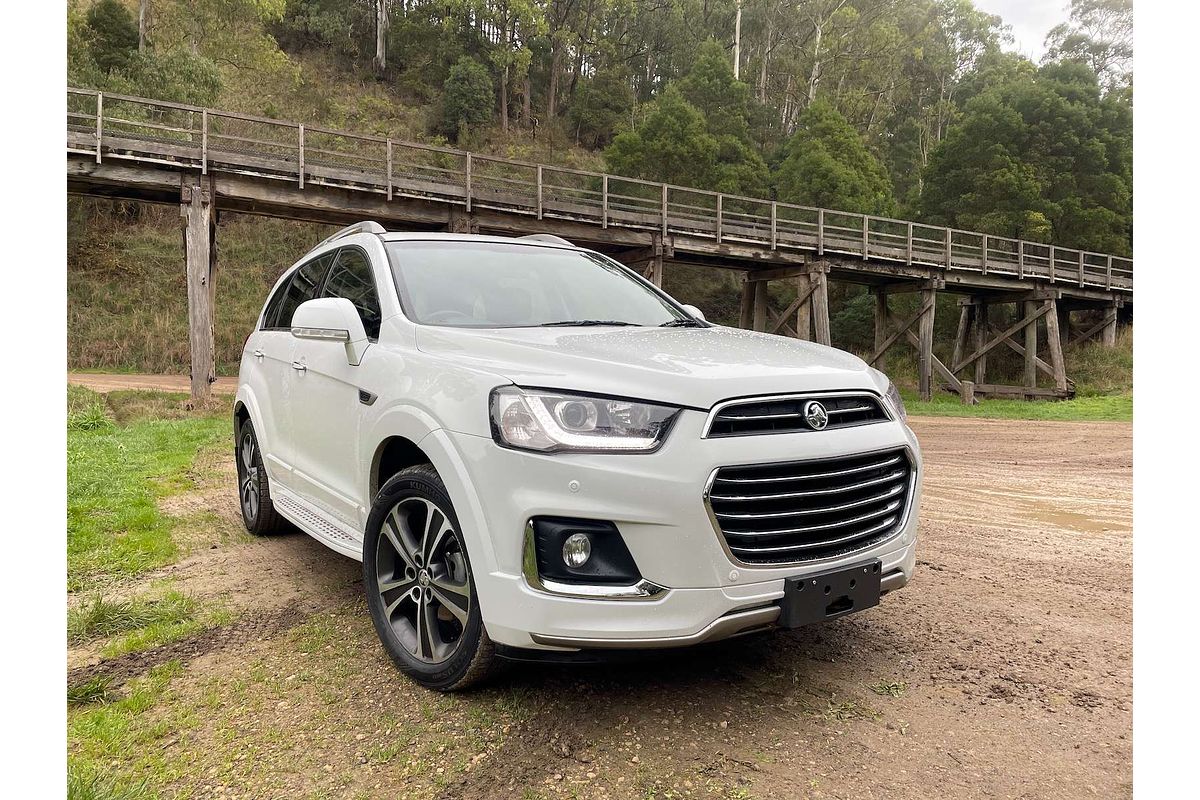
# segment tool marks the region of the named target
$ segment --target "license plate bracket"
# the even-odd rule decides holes
[[[840,617],[879,605],[881,592],[881,560],[875,560],[812,575],[785,578],[785,587],[778,624],[782,627],[793,628]]]

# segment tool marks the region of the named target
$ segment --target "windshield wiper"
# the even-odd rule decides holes
[[[626,321],[614,320],[585,319],[583,320],[566,320],[540,324],[541,327],[566,327],[607,326],[641,326],[636,323]]]
[[[659,327],[706,327],[703,323],[698,320],[690,318],[680,318],[668,321],[659,325]]]

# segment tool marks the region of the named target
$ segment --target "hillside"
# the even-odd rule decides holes
[[[1118,253],[1129,252],[1131,224],[1130,79],[1118,61],[1098,69],[1065,43],[1041,67],[1003,50],[1004,23],[965,4],[920,0],[798,3],[790,16],[780,2],[745,8],[738,49],[733,47],[733,0],[700,6],[689,0],[567,3],[496,4],[313,0],[73,0],[68,5],[68,65],[71,84],[191,102],[524,159],[870,213],[905,214],[926,221]],[[68,321],[70,368],[186,372],[186,304],[177,209],[73,198],[69,204]],[[323,226],[225,214],[218,233],[217,322],[218,371],[229,375],[268,287],[286,266],[329,231]],[[722,323],[737,321],[737,276],[718,271],[669,266],[665,288]],[[830,290],[834,344],[860,353],[871,345],[870,302],[860,287],[834,284]],[[937,342],[950,342],[957,316],[953,297],[939,298]],[[1085,386],[1080,370],[1096,358],[1069,352],[1071,374]],[[1005,353],[992,359],[997,378],[1020,369]],[[779,311],[794,297],[789,286],[773,286],[772,305]],[[390,11],[380,50],[375,34],[380,2]],[[1068,24],[1084,29],[1086,4],[1078,4]],[[903,376],[913,369],[897,354],[888,369]],[[1121,392],[1128,379],[1106,380],[1107,390]],[[137,28],[139,5],[147,9],[145,29]]]

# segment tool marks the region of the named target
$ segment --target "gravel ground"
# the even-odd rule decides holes
[[[238,613],[228,633],[212,632],[108,665],[90,649],[69,653],[73,677],[109,672],[123,679],[171,658],[184,667],[147,715],[159,766],[114,753],[114,768],[143,774],[168,797],[356,796],[361,797],[753,797],[764,798],[1123,797],[1131,795],[1131,665],[1132,429],[1124,423],[1058,423],[923,418],[911,420],[925,451],[926,473],[918,568],[913,583],[869,611],[820,626],[731,642],[639,662],[599,667],[512,666],[481,691],[449,698],[417,689],[395,672],[378,647],[361,598],[358,566],[300,535],[209,549],[145,579],[147,584],[167,578],[200,599],[218,598]],[[207,487],[194,498],[237,526],[233,496]]]

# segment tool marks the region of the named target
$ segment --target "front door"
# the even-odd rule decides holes
[[[369,500],[365,495],[369,465],[362,464],[360,457],[360,423],[366,406],[360,392],[366,361],[373,356],[373,347],[367,348],[359,365],[349,364],[345,346],[339,342],[295,339],[292,418],[293,466],[298,489],[306,499],[340,519],[355,531],[361,531]],[[371,342],[378,339],[381,318],[378,295],[367,254],[359,248],[351,246],[339,250],[320,297],[346,297],[356,306]]]

